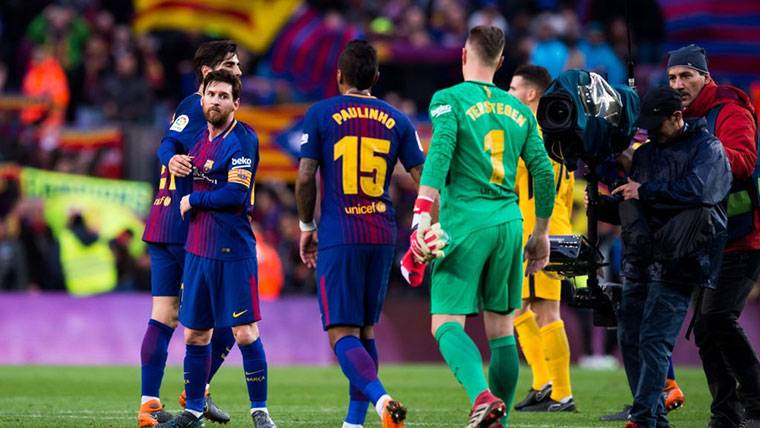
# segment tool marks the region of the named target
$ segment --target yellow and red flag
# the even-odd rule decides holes
[[[236,41],[242,46],[258,54],[265,52],[280,29],[288,20],[300,4],[302,0],[134,0],[135,10],[134,31],[141,32],[163,29],[169,29],[189,31],[200,31],[213,36],[227,37]]]

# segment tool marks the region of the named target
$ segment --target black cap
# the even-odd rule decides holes
[[[676,111],[682,111],[682,101],[679,93],[668,86],[658,86],[649,90],[643,98],[641,104],[640,115],[635,125],[640,128],[650,130],[657,129],[667,117],[671,116]]]
[[[704,49],[694,44],[692,44],[676,50],[668,52],[669,56],[668,61],[667,68],[674,66],[686,66],[704,73],[708,73],[707,61]]]

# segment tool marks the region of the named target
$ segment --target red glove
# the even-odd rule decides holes
[[[410,248],[403,257],[400,264],[401,272],[406,281],[413,287],[417,287],[421,285],[424,279],[425,271],[427,264],[418,262],[415,259],[412,248]]]

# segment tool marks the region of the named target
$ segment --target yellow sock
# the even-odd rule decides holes
[[[535,316],[534,312],[528,310],[515,319],[515,328],[517,332],[520,346],[532,371],[532,389],[537,390],[541,390],[545,385],[551,381],[549,369],[548,371],[540,330],[536,322]]]
[[[570,352],[569,345],[562,319],[543,326],[540,330],[541,339],[544,346],[544,353],[546,357],[547,366],[552,380],[552,389],[551,398],[557,402],[572,395],[570,380]]]

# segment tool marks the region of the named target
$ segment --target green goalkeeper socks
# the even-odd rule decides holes
[[[491,352],[491,358],[489,366],[489,383],[492,393],[503,400],[506,404],[507,412],[505,418],[502,423],[506,425],[515,395],[519,372],[519,359],[514,336],[504,336],[489,341],[489,345]]]
[[[479,394],[489,388],[488,387],[483,370],[483,362],[481,354],[475,344],[464,330],[463,326],[455,322],[446,322],[435,331],[435,338],[439,345],[439,349],[444,359],[458,381],[463,385],[472,404]]]

